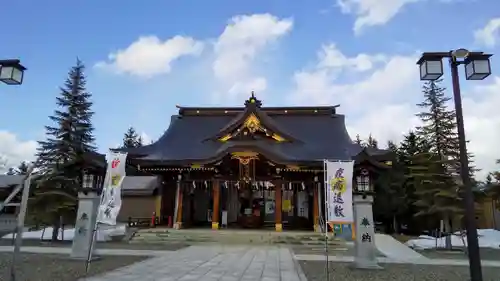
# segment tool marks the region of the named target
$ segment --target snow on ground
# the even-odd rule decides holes
[[[115,236],[125,235],[126,231],[126,225],[118,225],[114,226],[99,226],[96,237],[97,241],[111,241],[112,237]],[[48,227],[44,230],[30,231],[23,232],[23,239],[30,239],[51,240],[53,227]],[[64,229],[63,234],[60,230],[58,237],[59,240],[72,241],[74,236],[75,231],[74,227],[69,229]],[[4,239],[11,239],[15,237],[15,234],[8,234],[1,237]]]
[[[437,238],[425,235],[421,235],[416,239],[412,239],[406,242],[406,245],[412,248],[417,249],[422,249],[445,248],[445,237]],[[500,231],[492,229],[478,229],[478,234],[479,246],[482,248],[487,248],[500,249]],[[467,243],[466,237],[461,238],[460,232],[456,232],[451,237],[451,242],[453,247],[465,247]]]

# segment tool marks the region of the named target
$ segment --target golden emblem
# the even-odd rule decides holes
[[[121,177],[120,175],[113,175],[111,178],[111,186],[114,187],[119,185]]]
[[[344,177],[342,172],[337,172],[334,177],[333,176],[330,180],[330,187],[333,192],[337,192],[341,194],[342,194],[346,191],[347,187],[347,185],[346,178]]]

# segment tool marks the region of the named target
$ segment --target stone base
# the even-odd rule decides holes
[[[219,223],[217,222],[212,222],[212,225],[211,226],[213,230],[219,230]]]
[[[174,224],[173,228],[176,229],[182,229],[182,222],[178,222],[174,223]]]
[[[278,232],[282,232],[283,230],[282,224],[280,223],[278,224],[277,222],[275,225],[275,230]]]
[[[361,259],[355,259],[355,261],[349,266],[354,269],[374,270],[380,270],[384,268],[379,265],[378,265],[377,261],[374,261],[365,259],[359,260]]]

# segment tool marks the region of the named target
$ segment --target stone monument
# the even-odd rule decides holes
[[[89,251],[92,246],[92,237],[97,218],[98,207],[100,203],[100,196],[97,191],[80,191],[78,194],[78,205],[77,216],[75,224],[75,230],[70,257],[76,259],[82,259],[86,260],[88,257]],[[92,253],[92,258],[95,259],[94,253]]]
[[[364,191],[362,192],[354,192],[353,197],[353,209],[355,225],[355,232],[356,236],[355,243],[355,251],[354,268],[363,269],[381,269],[377,261],[377,250],[375,244],[375,234],[373,216],[373,193],[369,191]]]

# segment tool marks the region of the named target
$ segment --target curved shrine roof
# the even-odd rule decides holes
[[[202,164],[217,161],[229,153],[246,150],[253,150],[262,154],[273,161],[285,164],[293,164],[303,162],[318,162],[324,159],[339,160],[347,160],[352,159],[361,152],[365,150],[353,142],[346,129],[344,116],[335,113],[335,107],[278,107],[260,108],[260,101],[254,104],[245,103],[246,107],[234,108],[179,108],[179,114],[171,117],[171,122],[167,130],[157,141],[152,144],[136,148],[125,149],[138,164],[153,164],[174,165],[184,163],[193,163]],[[225,142],[218,139],[223,133],[233,129],[242,123],[242,118],[247,118],[252,112],[257,117],[263,126],[287,137],[290,141],[279,141],[269,138],[263,138],[252,140],[242,140],[231,138]]]

